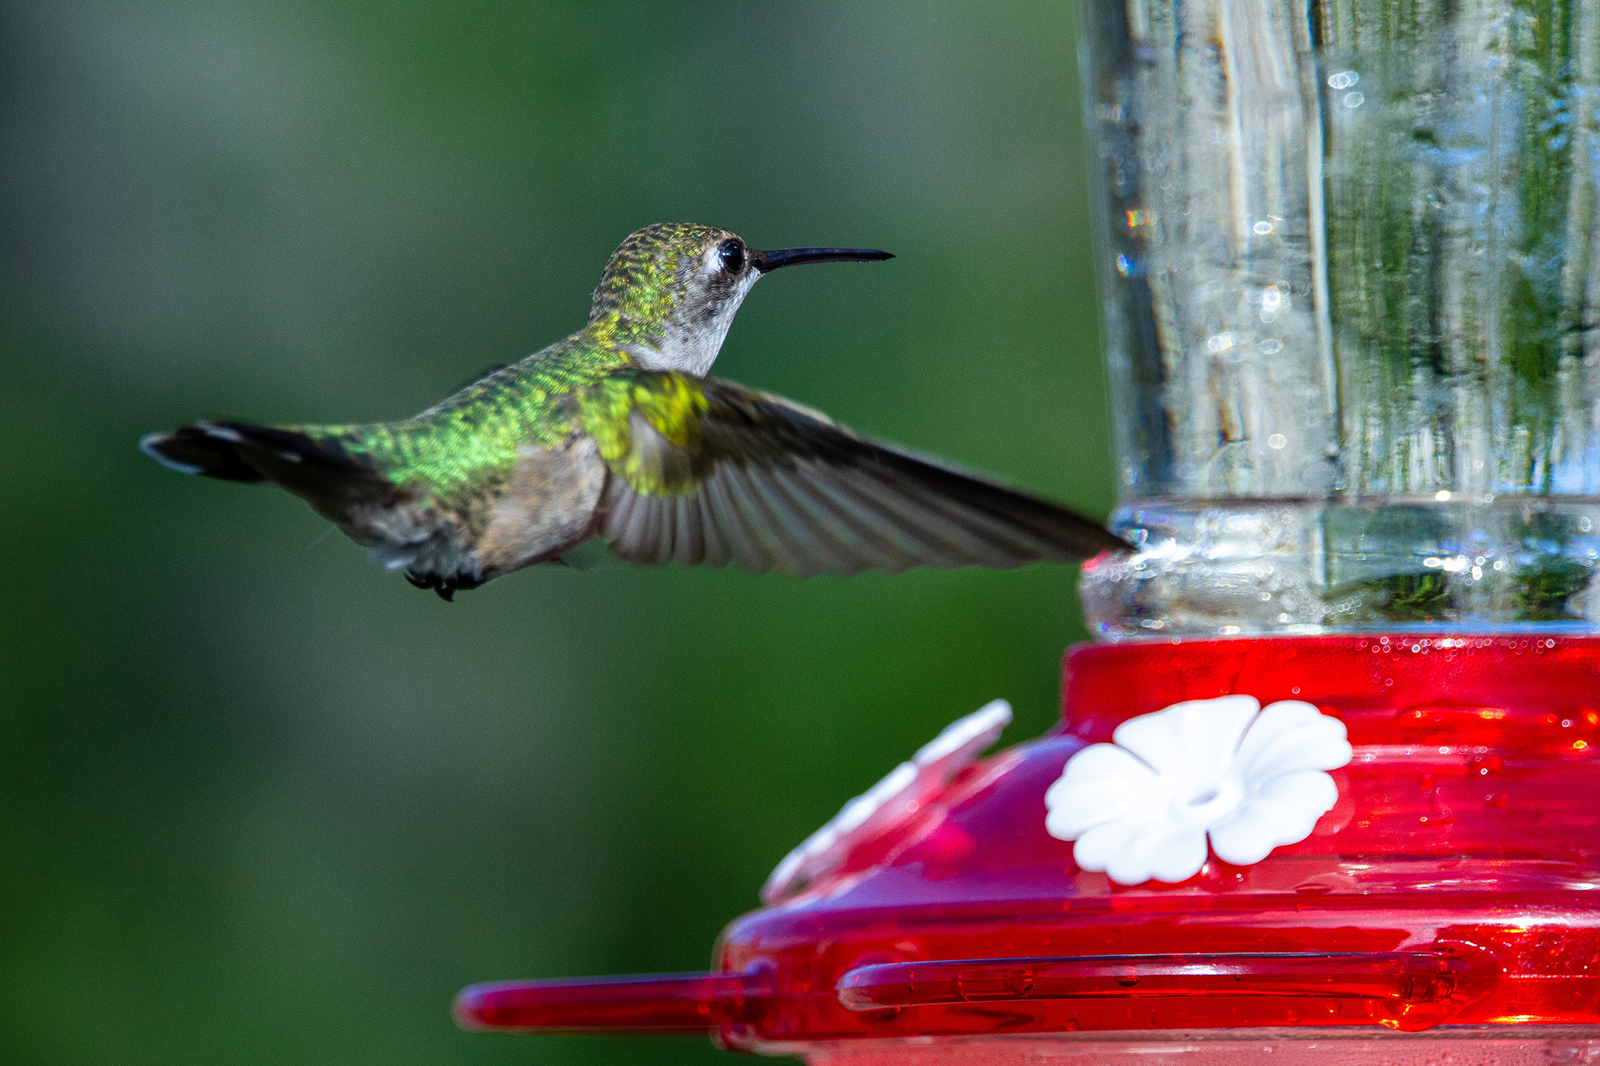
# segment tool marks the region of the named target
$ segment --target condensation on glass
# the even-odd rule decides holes
[[[1600,0],[1085,0],[1086,73],[1121,494],[1114,525],[1139,551],[1087,569],[1083,586],[1087,616],[1101,636],[1297,632],[1418,626],[1594,628],[1600,621],[1600,586],[1592,587],[1600,538]]]

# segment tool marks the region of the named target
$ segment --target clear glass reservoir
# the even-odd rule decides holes
[[[1600,0],[1085,0],[1086,74],[1122,502],[1112,523],[1139,551],[1087,569],[1082,589],[1090,625],[1104,637],[1389,629],[1412,626],[1581,628],[1600,626],[1600,599],[1589,590],[1600,542],[1600,224]]]

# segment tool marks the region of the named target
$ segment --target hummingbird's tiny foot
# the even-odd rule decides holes
[[[453,602],[453,597],[456,586],[435,574],[420,575],[411,571],[405,571],[404,575],[407,581],[415,587],[421,589],[434,590],[444,601]]]
[[[476,588],[483,583],[483,579],[467,575],[444,576],[436,573],[420,573],[410,570],[403,572],[408,582],[417,588],[434,590],[444,601],[453,602],[454,593],[459,590]]]

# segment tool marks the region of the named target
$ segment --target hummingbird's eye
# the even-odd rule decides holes
[[[738,274],[744,269],[746,258],[746,251],[742,241],[735,238],[724,241],[719,248],[719,256],[723,269],[730,274]]]

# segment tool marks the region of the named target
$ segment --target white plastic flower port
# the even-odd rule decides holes
[[[1263,859],[1276,847],[1302,841],[1337,800],[1337,785],[1326,771],[1347,765],[1353,754],[1342,722],[1301,701],[1280,701],[1263,708],[1253,696],[1233,695],[1214,699],[1183,702],[1124,722],[1113,733],[1114,744],[1095,744],[1075,754],[1046,795],[1047,831],[1058,839],[1074,841],[1074,861],[1084,870],[1103,871],[1116,883],[1181,882],[1199,873],[1207,858],[1207,837],[1217,857],[1230,864],[1251,865]]]

